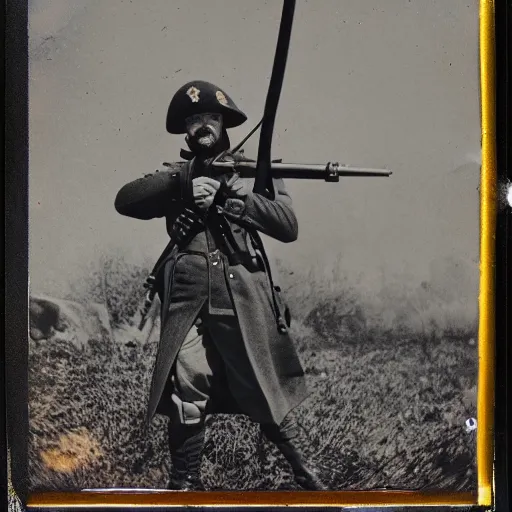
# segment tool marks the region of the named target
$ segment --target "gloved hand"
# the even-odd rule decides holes
[[[195,204],[200,210],[205,211],[212,205],[216,194],[220,187],[220,183],[212,178],[202,176],[192,179],[192,192]]]
[[[236,173],[226,184],[226,193],[227,197],[233,198],[244,199],[250,193],[250,189],[246,181],[243,181]]]
[[[186,208],[177,218],[173,225],[172,230],[171,236],[174,237],[177,243],[181,243],[191,234],[192,230],[196,230],[203,227],[204,223],[202,219],[194,212],[190,209]]]
[[[246,199],[251,190],[246,181],[241,179],[238,174],[234,174],[222,186],[216,202],[223,213],[228,213],[236,217],[240,217],[244,212],[246,204]]]

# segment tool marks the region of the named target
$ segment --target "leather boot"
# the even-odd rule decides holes
[[[205,427],[203,422],[196,425],[184,425],[179,423],[173,424],[169,423],[169,446],[170,450],[172,467],[168,489],[173,490],[187,491],[204,490],[200,475],[202,452],[204,444],[205,431]]]
[[[288,440],[275,444],[290,464],[292,468],[295,477],[295,481],[305,490],[328,490],[321,480],[318,474],[318,470],[308,461],[306,461],[298,446],[292,441]]]
[[[298,444],[298,429],[296,423],[291,419],[287,419],[279,425],[262,425],[262,429],[268,439],[274,443],[286,459],[291,466],[296,481],[304,490],[329,490],[318,476],[318,470],[311,462],[306,460]]]

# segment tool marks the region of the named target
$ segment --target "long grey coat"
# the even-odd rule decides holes
[[[290,335],[280,333],[277,328],[276,314],[268,270],[255,271],[242,264],[232,265],[226,264],[226,281],[229,287],[248,357],[251,363],[256,381],[254,385],[260,390],[261,402],[257,406],[258,414],[251,419],[258,422],[280,424],[288,412],[308,396],[303,370]],[[164,397],[168,397],[170,382],[169,375],[177,354],[203,303],[200,298],[192,295],[185,300],[177,301],[173,298],[172,314],[166,314],[172,294],[172,276],[177,253],[176,248],[171,254],[162,276],[164,280],[161,295],[163,305],[160,340],[153,373],[146,420],[151,421],[155,413],[167,414]],[[297,221],[292,208],[292,201],[285,189],[283,179],[274,179],[275,200],[250,192],[246,198],[244,207],[240,208],[240,203],[228,199],[222,208],[217,207],[229,223],[239,247],[245,247],[252,254],[261,254],[249,233],[257,231],[285,243],[296,241],[298,233]],[[177,170],[189,171],[188,162],[180,166],[158,172],[127,184],[118,193],[115,204],[117,211],[123,215],[139,219],[166,218],[168,232],[185,205]],[[252,180],[247,180],[247,189],[252,190]],[[278,294],[278,308],[282,308],[283,304]],[[224,408],[220,403],[219,410]]]

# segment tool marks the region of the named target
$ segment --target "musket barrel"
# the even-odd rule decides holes
[[[287,179],[312,179],[330,181],[338,181],[334,178],[341,176],[356,177],[389,177],[393,172],[381,169],[362,168],[356,167],[340,166],[336,164],[307,164],[275,163],[271,163],[271,172],[273,177]],[[229,169],[238,172],[241,177],[254,177],[256,169],[256,162],[246,161],[214,162],[213,167],[219,171],[223,171]]]

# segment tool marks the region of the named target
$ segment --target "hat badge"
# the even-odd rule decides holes
[[[195,103],[199,102],[200,97],[199,99],[200,90],[193,86],[191,86],[187,91],[186,93],[189,97],[193,103]]]
[[[216,97],[220,104],[221,103],[223,105],[227,105],[228,101],[227,101],[226,97],[222,91],[218,90],[216,93]]]

